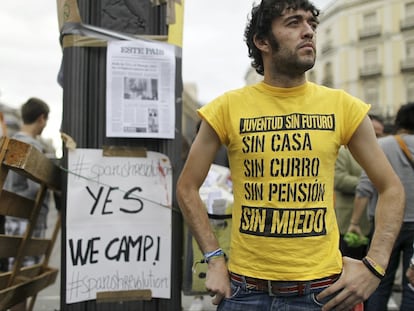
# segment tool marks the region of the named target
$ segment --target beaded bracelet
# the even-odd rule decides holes
[[[371,258],[367,256],[365,256],[362,260],[362,261],[369,270],[377,277],[382,280],[384,278],[385,274],[385,270]]]
[[[210,252],[205,253],[204,256],[204,262],[209,263],[210,259],[214,258],[215,257],[220,257],[224,256],[226,259],[226,254],[224,252],[221,248],[218,248],[217,250]]]
[[[196,273],[196,268],[198,264],[207,263],[207,265],[210,260],[211,259],[215,257],[221,257],[223,256],[227,262],[227,257],[223,250],[220,248],[216,250],[211,252],[208,252],[203,255],[203,259],[196,261],[194,261],[192,268],[192,272],[195,273]]]

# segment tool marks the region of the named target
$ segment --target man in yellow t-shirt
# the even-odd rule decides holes
[[[368,117],[369,105],[341,90],[331,89],[306,81],[305,72],[313,67],[316,55],[315,40],[319,12],[309,1],[265,0],[252,9],[252,15],[244,33],[252,63],[258,73],[264,75],[264,80],[258,84],[227,92],[197,111],[203,120],[177,184],[177,198],[185,219],[208,263],[206,287],[214,298],[212,303],[219,304],[218,310],[277,310],[288,308],[295,310],[315,310],[350,309],[367,298],[378,285],[388,262],[393,243],[400,227],[403,210],[404,193],[400,182],[379,147]],[[342,257],[338,248],[339,235],[334,209],[334,166],[340,145],[346,145],[381,193],[377,208],[378,214],[376,230],[368,255],[363,261]],[[228,261],[212,231],[199,194],[199,190],[218,149],[223,143],[227,147],[233,185],[234,201],[232,215],[231,255]]]

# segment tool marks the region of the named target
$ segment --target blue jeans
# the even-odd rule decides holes
[[[390,258],[389,264],[387,268],[385,276],[376,290],[369,298],[366,303],[365,310],[368,311],[387,311],[387,303],[391,295],[395,277],[400,261],[401,253],[403,262],[402,279],[403,290],[400,311],[410,311],[414,310],[414,292],[408,286],[408,281],[405,275],[405,273],[409,265],[410,260],[413,254],[414,226],[414,222],[405,222],[402,226],[393,248]]]
[[[223,299],[216,311],[295,311],[320,311],[324,303],[325,303],[333,297],[326,298],[321,302],[316,299],[316,296],[325,288],[317,289],[313,289],[300,296],[295,295],[289,296],[271,296],[269,293],[261,291],[248,289],[244,285],[232,280],[231,283],[232,297]]]

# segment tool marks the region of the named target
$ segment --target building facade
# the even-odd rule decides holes
[[[321,22],[318,28],[317,41],[317,61],[314,68],[308,73],[309,80],[331,87],[345,90],[372,105],[371,113],[379,115],[386,119],[391,120],[401,105],[414,100],[414,0],[333,0],[323,11],[320,17]]]

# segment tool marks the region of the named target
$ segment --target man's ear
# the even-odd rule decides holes
[[[48,119],[45,114],[42,113],[37,119],[38,122],[43,123],[47,122],[47,118]]]
[[[270,46],[268,40],[263,38],[259,38],[257,35],[254,35],[253,41],[255,45],[260,51],[265,52],[265,53],[270,51]]]

